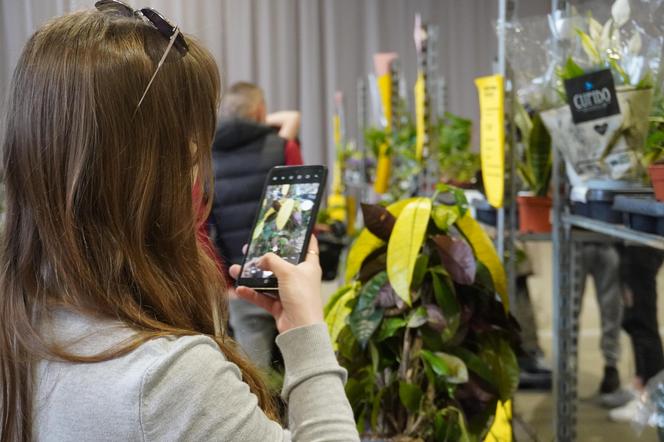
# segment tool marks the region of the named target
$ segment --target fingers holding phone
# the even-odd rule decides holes
[[[269,253],[260,258],[257,264],[262,270],[272,272],[278,280],[279,292],[279,298],[272,298],[253,289],[245,286],[238,286],[236,292],[238,296],[265,309],[275,317],[278,330],[282,333],[292,328],[315,324],[323,321],[323,310],[321,292],[321,279],[322,271],[319,264],[318,255],[318,247],[316,239],[312,236],[310,240],[306,258],[302,263],[295,265],[288,262],[274,253]],[[233,277],[237,278],[240,271],[240,266],[236,265],[231,267],[230,272]]]

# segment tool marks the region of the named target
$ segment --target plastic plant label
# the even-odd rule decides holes
[[[486,77],[476,78],[475,83],[478,90],[480,109],[480,134],[481,164],[484,186],[488,201],[493,207],[498,208],[503,206],[504,193],[505,137],[504,112],[504,80],[502,75],[495,75]]]
[[[582,123],[615,115],[620,113],[620,109],[616,94],[614,82],[610,69],[605,69],[565,80],[564,83],[573,121],[576,124]]]

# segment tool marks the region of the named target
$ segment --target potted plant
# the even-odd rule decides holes
[[[465,188],[471,187],[475,184],[476,176],[480,168],[480,159],[478,153],[470,151],[470,145],[472,129],[472,121],[450,113],[446,112],[436,126],[439,164],[442,182]]]
[[[650,119],[649,133],[646,139],[644,161],[648,167],[648,171],[655,193],[656,200],[664,201],[664,100],[664,96],[660,96],[654,106]]]
[[[346,273],[348,284],[331,297],[325,309],[326,319],[340,362],[350,372],[346,390],[361,432],[368,439],[422,441],[479,441],[487,432],[499,403],[510,399],[518,385],[518,367],[515,355],[518,339],[518,326],[509,313],[504,270],[489,238],[468,212],[463,192],[440,187],[445,192],[432,198],[418,197],[399,201],[388,206],[363,205],[365,225],[349,252]]]
[[[552,155],[551,138],[539,114],[535,113],[532,118],[521,104],[517,103],[517,110],[514,120],[520,132],[523,151],[522,160],[518,165],[518,174],[529,191],[520,193],[517,199],[519,210],[519,229],[523,232],[550,232],[552,228],[550,217],[552,201],[549,195],[549,191],[552,169]]]

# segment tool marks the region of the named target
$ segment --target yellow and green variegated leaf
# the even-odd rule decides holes
[[[295,199],[285,199],[281,201],[281,206],[277,214],[276,221],[276,228],[281,231],[285,226],[289,219],[293,211],[295,204]]]
[[[509,300],[507,290],[507,283],[504,268],[491,240],[484,230],[471,215],[467,213],[456,221],[456,225],[472,247],[476,257],[489,271],[493,280],[494,286],[501,299],[506,311],[509,311]]]
[[[459,208],[456,206],[450,206],[442,204],[434,207],[432,211],[432,218],[436,226],[439,230],[447,231],[451,225],[453,225],[459,215]]]
[[[390,283],[397,294],[406,304],[411,305],[410,288],[414,269],[425,235],[430,217],[432,206],[431,198],[415,198],[404,207],[396,221],[388,244],[387,255],[387,270]]]
[[[276,212],[274,208],[272,207],[270,207],[265,213],[263,217],[263,220],[267,220],[267,218],[268,218]]]
[[[260,220],[254,229],[252,236],[252,240],[255,240],[262,234],[264,227],[265,220]]]
[[[349,250],[347,261],[345,276],[346,282],[349,282],[359,271],[365,259],[373,252],[385,244],[385,241],[379,239],[365,228],[360,233]],[[396,202],[388,206],[387,209],[393,216],[398,217],[401,212],[406,205],[414,199],[410,198]]]
[[[348,302],[356,296],[357,285],[350,285],[341,289],[331,297],[325,307],[325,321],[327,325],[334,350],[337,350],[338,345],[336,341],[339,334],[346,324],[346,319],[352,311],[352,308],[347,306]]]

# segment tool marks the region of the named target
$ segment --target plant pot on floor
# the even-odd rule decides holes
[[[552,231],[551,216],[552,201],[550,197],[521,195],[517,197],[519,209],[519,231],[522,233],[547,233]]]
[[[664,201],[664,164],[653,164],[648,167],[648,170],[654,190],[656,199],[659,201]]]

